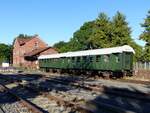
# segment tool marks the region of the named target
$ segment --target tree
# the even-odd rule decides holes
[[[8,62],[11,63],[12,57],[12,46],[11,45],[7,45],[2,43],[0,45],[0,63],[4,62]]]
[[[142,49],[141,46],[140,46],[134,42],[134,41],[131,37],[131,29],[129,26],[125,16],[122,13],[118,12],[117,12],[115,16],[113,16],[112,20],[104,13],[100,13],[98,17],[94,20],[89,22],[84,23],[80,28],[80,29],[75,32],[69,42],[64,44],[62,47],[58,47],[60,51],[60,52],[75,51],[80,50],[93,49],[111,47],[126,45],[129,45],[133,47],[135,49],[136,53],[135,58],[137,59],[141,58],[141,53]]]
[[[79,50],[83,50],[90,49],[90,44],[89,39],[92,34],[94,25],[95,24],[94,21],[89,21],[91,22],[86,22],[82,25],[84,26],[81,26],[79,30],[77,30],[73,35],[73,39],[72,37],[69,43],[69,44],[72,48],[70,49],[73,51]]]
[[[140,35],[140,39],[146,42],[143,53],[143,60],[146,61],[150,61],[150,10],[149,10],[147,15],[144,21],[145,22],[141,24],[141,27],[145,28],[144,29],[143,33]]]
[[[117,12],[115,16],[113,17],[112,22],[113,35],[112,40],[113,45],[118,46],[129,44],[133,41],[131,37],[131,28],[129,27],[127,21],[126,23],[126,18],[122,13],[118,12]]]
[[[100,48],[109,47],[113,46],[111,44],[112,39],[110,38],[112,38],[111,34],[112,36],[111,27],[112,29],[111,25],[112,27],[111,22],[109,17],[106,17],[108,16],[104,13],[100,13],[98,17],[95,21],[95,23],[93,28],[92,33],[89,39],[89,41],[91,44],[92,48]]]
[[[113,17],[112,22],[113,35],[112,36],[112,45],[115,46],[129,45],[134,48],[135,52],[135,58],[133,59],[137,60],[141,60],[142,47],[137,44],[134,41],[131,37],[131,29],[128,25],[128,21],[127,23],[126,18],[122,13],[118,12],[117,12],[115,16]]]
[[[63,52],[64,51],[63,48],[67,43],[68,42],[61,41],[59,42],[54,44],[53,47],[57,49],[58,52]]]
[[[69,42],[65,42],[65,43],[62,41],[59,42],[53,45],[55,46],[52,47],[56,47],[60,53],[61,52],[74,51],[81,50],[85,50],[90,48],[90,44],[88,40],[90,37],[91,36],[94,25],[94,21],[89,21],[91,22],[86,22],[82,25],[84,26],[81,26],[79,30],[78,30],[73,34],[73,38],[71,38]]]

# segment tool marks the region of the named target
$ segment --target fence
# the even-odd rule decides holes
[[[135,63],[134,64],[134,70],[150,70],[150,62],[137,62]]]

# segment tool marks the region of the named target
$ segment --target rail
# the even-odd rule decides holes
[[[21,104],[26,107],[31,111],[34,113],[44,113],[44,111],[43,111],[32,104],[28,101],[18,96],[18,95],[11,91],[10,90],[9,88],[2,84],[0,84],[2,88],[6,90],[7,92],[18,100],[20,100]]]

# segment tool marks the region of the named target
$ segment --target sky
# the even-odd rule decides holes
[[[14,38],[18,36],[20,34],[24,34],[31,35],[38,34],[41,38],[44,41],[51,46],[55,43],[63,40],[64,41],[69,41],[69,39],[74,35],[72,34],[82,26],[84,22],[87,22],[96,19],[98,15],[100,12],[104,12],[111,18],[115,15],[117,11],[119,11],[123,13],[126,17],[127,22],[129,23],[129,27],[131,27],[132,31],[132,38],[139,44],[144,46],[144,42],[139,40],[138,39],[143,30],[143,28],[141,28],[140,23],[143,23],[146,16],[149,9],[150,11],[150,0],[0,0],[0,43],[12,44]]]

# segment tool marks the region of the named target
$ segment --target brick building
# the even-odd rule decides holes
[[[30,38],[16,38],[13,45],[13,66],[18,67],[35,68],[39,67],[38,66],[38,62],[37,58],[39,55],[48,54],[53,54],[58,52],[53,48],[52,47],[48,47],[48,45],[44,42],[42,41],[38,35],[36,35]]]

